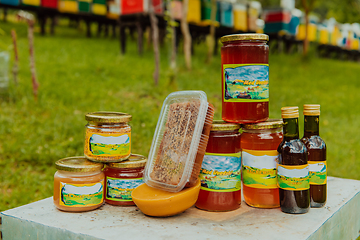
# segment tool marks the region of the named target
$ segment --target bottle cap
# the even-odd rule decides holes
[[[267,41],[269,40],[269,36],[265,34],[232,34],[230,35],[226,35],[220,38],[220,42],[222,43],[234,41],[249,41],[254,40],[263,41]]]
[[[284,119],[291,118],[298,118],[299,116],[299,111],[297,106],[294,106],[290,107],[282,107],[281,110],[282,114],[282,118],[286,118]]]
[[[236,123],[229,123],[222,120],[214,120],[212,124],[211,131],[227,131],[236,130],[240,129],[240,125]]]
[[[312,116],[319,116],[320,114],[320,105],[318,104],[304,104],[303,109],[303,115]]]
[[[144,167],[146,164],[147,160],[144,156],[136,154],[131,154],[131,155],[127,160],[120,162],[108,163],[107,166],[114,168],[137,168]]]
[[[89,113],[85,115],[85,120],[92,123],[99,124],[111,124],[126,123],[130,121],[131,121],[132,116],[126,113],[116,112],[110,112],[102,111],[104,112],[99,111],[101,112],[95,112]]]
[[[247,124],[243,125],[243,127],[245,130],[248,129],[257,130],[270,129],[274,129],[283,127],[283,123],[282,119],[269,119],[263,122],[251,124]]]
[[[56,169],[71,172],[93,172],[102,170],[103,166],[105,166],[101,163],[98,163],[92,162],[88,160],[83,156],[77,156],[73,157],[70,157],[58,160],[55,164],[56,168]]]

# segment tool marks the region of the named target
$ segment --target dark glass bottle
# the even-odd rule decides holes
[[[283,142],[278,146],[279,158],[279,163],[277,167],[277,174],[279,189],[280,206],[282,211],[286,213],[305,213],[309,211],[310,205],[309,179],[308,156],[307,150],[304,144],[300,141],[299,136],[298,119],[299,115],[298,111],[298,107],[283,107],[281,110],[284,123],[283,130]]]
[[[322,138],[319,135],[319,125],[320,105],[308,104],[304,106],[304,135],[301,140],[305,145],[308,151],[309,174],[310,176],[309,180],[310,182],[310,194],[311,206],[316,208],[324,206],[326,202],[327,186],[326,184],[327,180],[326,150],[326,145]]]

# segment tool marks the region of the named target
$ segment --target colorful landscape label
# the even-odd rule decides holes
[[[309,170],[310,184],[317,185],[322,185],[327,183],[327,166],[326,161],[308,161],[309,166]]]
[[[106,199],[114,201],[132,201],[132,199],[131,194],[134,189],[143,183],[143,178],[127,179],[114,178],[110,177],[106,177]]]
[[[278,154],[277,150],[270,150],[266,151],[256,150],[251,150],[243,149],[242,154],[242,177],[244,185],[250,187],[264,189],[273,189],[278,188],[277,183],[276,167],[278,162]]]
[[[87,129],[86,133],[85,148],[85,154],[89,155],[89,156],[93,155],[100,156],[128,156],[131,152],[131,131],[120,133],[100,133],[91,129]]]
[[[103,182],[101,182],[90,184],[73,184],[60,182],[60,205],[70,207],[86,207],[101,204],[103,201]]]
[[[265,102],[269,101],[269,64],[223,64],[224,93],[224,102]]]
[[[287,190],[291,190],[296,191],[305,190],[309,189],[310,186],[309,181],[309,166],[308,164],[302,165],[282,165],[278,164],[277,167],[277,174],[278,184],[281,189]]]
[[[225,154],[205,153],[205,155],[202,163],[202,167],[200,171],[201,189],[204,190],[218,192],[230,192],[237,191],[241,189],[241,152],[237,153],[231,154]]]

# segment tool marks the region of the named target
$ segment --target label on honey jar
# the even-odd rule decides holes
[[[278,162],[278,154],[277,150],[251,150],[243,149],[242,154],[242,162],[243,160],[242,169],[242,174],[243,184],[248,187],[264,189],[271,189],[278,188],[277,183],[276,167]]]
[[[308,161],[309,167],[310,184],[317,185],[322,185],[327,183],[327,166],[326,161]]]
[[[72,207],[87,207],[100,204],[103,202],[103,183],[101,182],[89,184],[78,184],[66,183],[60,182],[60,195],[59,204],[63,206]]]
[[[309,189],[310,186],[309,181],[309,166],[308,164],[300,165],[282,165],[278,164],[277,167],[277,174],[278,184],[279,188],[286,190],[292,190],[294,191],[305,190]]]
[[[226,154],[206,153],[205,154],[200,172],[201,188],[203,190],[218,192],[230,192],[237,191],[241,189],[241,153]]]
[[[106,193],[105,198],[109,200],[116,201],[132,201],[132,199],[131,194],[134,189],[143,183],[143,178],[125,179],[106,177]]]
[[[131,134],[130,129],[128,132],[118,133],[103,133],[99,132],[95,129],[87,129],[85,139],[85,146],[84,150],[86,155],[90,156],[109,157],[114,157],[129,156],[131,152]]]
[[[224,94],[224,102],[265,102],[269,101],[269,64],[223,64],[223,74],[224,84],[223,88]]]

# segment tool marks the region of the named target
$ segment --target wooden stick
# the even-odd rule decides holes
[[[155,15],[153,4],[153,0],[149,0],[149,4],[150,12],[149,10],[150,16],[151,25],[152,31],[152,35],[154,52],[155,62],[155,68],[153,76],[155,85],[157,85],[158,84],[160,68],[160,62],[159,43],[159,36],[158,21]]]
[[[18,73],[18,63],[19,61],[18,56],[17,39],[17,35],[15,30],[13,29],[12,28],[11,33],[13,43],[14,53],[14,63],[13,70],[14,82],[16,86],[18,83],[17,77]]]

